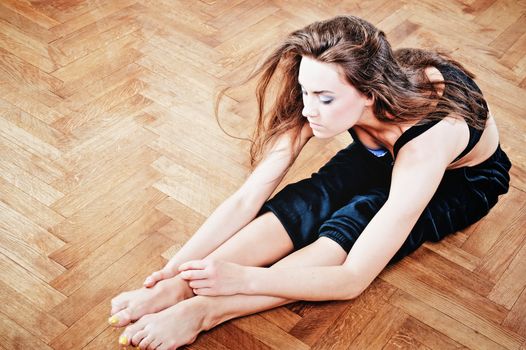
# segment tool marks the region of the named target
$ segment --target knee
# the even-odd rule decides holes
[[[320,251],[325,251],[326,255],[330,256],[332,261],[330,265],[340,265],[344,263],[347,257],[348,252],[344,248],[340,243],[335,240],[325,236],[320,236],[316,241],[312,243],[313,246],[318,247]]]
[[[326,237],[331,239],[336,242],[348,253],[354,243],[374,216],[380,209],[387,199],[387,193],[381,192],[376,193],[372,192],[365,195],[358,195],[352,198],[350,202],[338,210],[327,220],[320,226],[318,233],[320,237]]]
[[[347,204],[338,210],[327,220],[320,226],[320,233],[326,230],[340,229],[361,233],[363,230],[384,204],[387,199],[387,194],[383,193],[370,193],[370,194],[354,196]]]

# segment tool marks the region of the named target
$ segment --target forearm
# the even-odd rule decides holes
[[[251,206],[244,203],[242,199],[234,195],[231,196],[220,205],[216,209],[206,220],[196,232],[170,260],[170,264],[176,268],[182,263],[194,259],[202,259],[212,252],[224,242],[255,218],[259,209],[257,206]]]
[[[253,295],[265,295],[290,299],[313,301],[338,300],[344,300],[351,299],[359,295],[362,289],[355,281],[353,277],[353,272],[346,266],[341,265],[337,266],[296,267],[274,268],[270,269],[266,268],[247,267],[245,278],[247,282],[242,293]]]

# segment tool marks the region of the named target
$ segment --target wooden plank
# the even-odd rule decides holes
[[[0,47],[0,76],[4,81],[4,79],[16,86],[24,85],[24,88],[34,90],[48,90],[52,92],[58,92],[62,85],[62,81],[40,69],[30,64],[6,50]]]
[[[88,206],[73,216],[66,222],[57,227],[53,228],[53,232],[60,237],[66,236],[69,243],[62,248],[52,253],[50,257],[62,265],[70,268],[77,264],[83,257],[99,247],[106,242],[118,231],[123,229],[141,217],[149,209],[154,207],[166,197],[164,194],[150,187],[148,182],[156,182],[158,174],[154,170],[147,168],[140,171],[101,199],[96,199]],[[85,226],[88,221],[92,226]],[[104,218],[97,221],[93,218]],[[101,211],[108,214],[101,215]]]
[[[432,349],[467,349],[467,348],[435,329],[413,317],[409,316],[397,332],[391,339],[384,349],[391,349],[410,348],[413,346],[418,349],[422,346]]]
[[[109,111],[114,107],[115,107],[138,94],[142,90],[143,84],[141,81],[135,80],[126,81],[122,84],[117,86],[106,94],[91,102],[83,108],[75,111],[53,123],[53,126],[57,129],[68,135],[73,134],[80,138],[85,132],[86,125],[97,123],[101,118],[106,117]]]
[[[69,34],[58,39],[51,43],[51,47],[62,54],[56,57],[61,66],[66,66],[70,63],[110,44],[114,41],[127,35],[137,30],[141,27],[141,22],[139,16],[146,9],[141,5],[136,3],[101,19],[85,26]]]
[[[526,313],[526,287],[513,306],[513,307],[507,317],[502,324],[505,327],[520,335],[524,338],[526,338],[526,319],[524,316]]]
[[[7,316],[0,312],[0,328],[3,332],[0,332],[0,343],[8,349],[24,349],[53,350],[53,349],[13,321],[7,317]]]
[[[43,311],[37,308],[25,297],[4,283],[0,281],[0,292],[3,301],[1,312],[29,332],[46,343],[48,343],[68,328],[63,324]],[[32,315],[32,317],[26,317],[26,315]]]
[[[56,225],[65,219],[64,218],[35,199],[1,178],[0,179],[0,191],[2,195],[1,201],[7,206],[19,213],[25,218],[35,225],[37,225],[46,230]]]
[[[148,144],[158,136],[136,124],[132,119],[128,119],[110,128],[111,131],[117,131],[112,136],[102,132],[98,136],[88,142],[88,145],[82,144],[74,148],[59,161],[65,165],[67,169],[71,169],[62,177],[51,183],[53,187],[61,190],[68,194],[83,186],[88,182],[93,182],[96,177],[101,173],[107,172],[113,167],[116,162],[120,162],[134,154],[138,154],[140,149],[144,151],[148,148]],[[71,168],[69,164],[77,164]],[[57,206],[58,202],[53,205]]]
[[[58,38],[62,38],[67,37],[71,34],[95,22],[101,21],[110,16],[115,14],[136,3],[136,0],[115,0],[110,2],[98,4],[98,6],[94,8],[88,8],[88,10],[77,16],[75,16],[55,26],[49,30],[55,36]]]
[[[4,181],[8,182],[38,201],[45,205],[50,205],[64,196],[64,194],[42,181],[40,179],[21,169],[17,166],[10,162],[2,159],[0,162],[0,174]]]
[[[55,71],[52,75],[64,81],[64,85],[57,92],[60,96],[65,97],[70,96],[93,80],[101,79],[109,75],[118,70],[123,66],[131,64],[140,58],[143,55],[133,47],[141,43],[142,39],[132,35],[127,35],[109,44],[91,53]]]
[[[204,216],[209,216],[215,209],[219,205],[232,194],[234,189],[225,189],[224,186],[213,186],[210,180],[198,175],[175,163],[170,162],[166,158],[162,157],[153,163],[153,167],[165,175],[165,176],[154,184],[153,187],[189,207],[193,208],[200,214]],[[205,190],[206,194],[201,191],[206,188],[213,188],[214,192]]]
[[[526,219],[526,201],[523,200],[523,204],[518,211],[520,214],[515,217],[511,220],[495,245],[493,245],[486,256],[481,261],[475,272],[482,276],[487,278],[495,283],[504,272],[520,248],[525,243],[526,239],[524,232],[524,223]],[[522,199],[526,198],[526,194],[522,193]]]
[[[35,306],[44,311],[48,311],[66,299],[64,295],[52,288],[47,283],[43,283],[43,281],[14,261],[10,259],[4,254],[0,253],[0,281],[13,289],[18,293],[31,302]]]
[[[146,147],[143,147],[123,159],[113,158],[110,164],[106,165],[105,169],[101,167],[97,173],[92,172],[83,177],[83,181],[79,182],[77,186],[69,191],[67,195],[54,202],[52,208],[59,213],[68,217],[87,206],[97,198],[104,195],[109,192],[118,184],[123,180],[131,176],[146,165],[152,163],[160,156],[157,152]]]
[[[14,10],[10,8],[5,6],[4,4],[0,4],[0,19],[11,25],[20,31],[28,36],[36,39],[43,42],[48,43],[52,41],[57,38],[57,35],[52,33],[51,30],[49,30]]]
[[[358,297],[350,302],[349,307],[335,319],[331,326],[322,328],[325,332],[314,331],[318,339],[310,338],[315,341],[311,349],[325,349],[330,348],[334,349],[351,347],[356,337],[360,334],[383,307],[388,304],[389,297],[397,290],[392,286],[380,280],[377,280]],[[316,324],[311,324],[310,329],[314,328]],[[353,330],[351,331],[341,331],[343,330]]]
[[[41,41],[23,33],[16,29],[6,23],[0,21],[0,47],[4,49],[24,61],[29,63],[47,73],[51,72],[58,68],[59,66],[50,56],[45,44],[41,43]]]
[[[51,161],[60,157],[61,151],[55,147],[33,136],[32,134],[8,121],[4,118],[0,116],[0,136],[8,140],[14,144],[31,152],[43,158],[49,159]]]
[[[194,210],[171,197],[168,197],[158,204],[155,208],[171,218],[173,219],[170,225],[173,229],[162,230],[163,234],[175,241],[180,240],[181,237],[188,238],[192,236],[206,220],[206,217],[198,213]]]
[[[59,276],[50,283],[54,288],[69,296],[82,287],[83,283],[94,278],[105,270],[109,266],[113,264],[129,251],[133,250],[140,243],[145,239],[152,235],[167,223],[171,219],[156,210],[150,210],[130,225],[113,236],[106,242],[87,256],[83,258],[81,262]]]
[[[510,223],[515,222],[519,219],[521,213],[520,209],[524,206],[524,200],[525,194],[517,190],[512,187],[505,196],[506,200],[500,200],[490,212],[488,215],[481,219],[479,224],[475,233],[471,234],[462,246],[462,249],[478,257],[485,257],[495,244],[500,240],[506,240],[504,235],[508,230]],[[481,258],[479,265],[484,262]]]
[[[26,2],[22,2],[14,0],[7,0],[3,1],[3,6],[4,6],[38,24],[38,25],[48,29],[60,23],[34,8],[30,3]]]
[[[358,349],[373,348],[378,349],[382,348],[387,344],[391,337],[395,335],[401,324],[403,324],[407,318],[407,314],[398,308],[388,304],[381,308],[376,315],[353,341],[352,346]]]
[[[78,312],[78,319],[62,334],[53,340],[50,345],[56,350],[69,350],[75,348],[91,349],[112,348],[116,347],[118,343],[118,338],[123,329],[117,329],[108,325],[107,321],[111,304],[111,299],[120,293],[138,288],[147,274],[162,267],[166,261],[156,255],[157,249],[170,242],[164,238],[152,235],[139,245],[143,252],[133,251],[128,252],[116,262],[109,267],[115,273],[118,280],[113,283],[114,276],[106,274],[98,279],[108,289],[96,291],[97,300],[92,304],[93,297],[86,295],[93,307],[71,310],[73,312]],[[149,252],[154,254],[150,257],[140,262],[136,259]],[[94,283],[88,286],[93,292],[97,287]],[[127,268],[128,264],[132,268]],[[79,298],[74,296],[75,300]]]
[[[480,314],[478,303],[444,293],[443,288],[447,286],[447,282],[443,282],[439,288],[428,285],[426,276],[421,274],[419,278],[414,273],[415,268],[405,258],[393,268],[388,269],[381,274],[381,278],[397,287],[402,291],[411,295],[411,305],[417,305],[416,298],[431,308],[436,309],[435,313],[440,313],[440,317],[434,316],[441,321],[430,325],[462,344],[466,343],[468,339],[461,340],[458,335],[454,336],[439,326],[457,324],[456,329],[460,329],[461,324],[466,334],[476,333],[479,337],[483,337],[479,340],[490,348],[490,344],[496,348],[518,348],[523,340],[521,336],[503,329],[492,318],[487,318]],[[498,309],[495,305],[479,297],[478,298],[487,311],[491,307]],[[403,308],[407,313],[425,323],[423,319],[409,312],[407,308]],[[401,307],[397,302],[393,301],[393,305]],[[505,316],[502,311],[500,317]],[[469,339],[476,339],[470,335]]]
[[[523,244],[521,248],[502,276],[497,282],[488,297],[492,300],[504,306],[509,309],[511,309],[526,286],[526,244]]]
[[[64,115],[69,115],[72,111],[81,112],[89,112],[89,105],[93,102],[125,82],[137,79],[146,71],[134,62],[119,69],[106,77],[100,79],[94,80],[82,89],[77,91],[72,95],[65,99],[59,104],[54,107],[54,109],[58,110]]]
[[[232,321],[232,324],[251,335],[264,344],[271,348],[277,349],[282,348],[288,348],[301,350],[304,349],[309,349],[309,346],[299,340],[259,315],[254,315],[247,317],[239,318]]]
[[[499,342],[495,342],[467,326],[463,322],[459,322],[427,304],[404,292],[398,291],[390,300],[392,304],[400,308],[413,317],[425,324],[444,334],[455,341],[469,348],[478,349],[507,349]],[[519,342],[516,342],[512,348],[518,348]]]
[[[154,234],[145,239],[133,249],[99,275],[83,284],[82,288],[78,289],[62,303],[56,306],[51,312],[53,316],[65,324],[70,326],[83,317],[92,309],[105,300],[109,295],[113,295],[119,291],[119,287],[138,272],[145,273],[141,268],[148,259],[153,256],[159,256],[160,252],[171,244],[172,241],[160,235]],[[109,306],[106,303],[106,313]],[[105,317],[104,322],[107,324]]]

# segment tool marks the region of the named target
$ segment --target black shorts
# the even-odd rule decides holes
[[[366,226],[387,200],[391,180],[392,160],[390,154],[380,157],[373,156],[361,143],[354,142],[339,152],[316,173],[309,178],[288,185],[263,205],[258,215],[271,211],[276,215],[290,236],[296,251],[313,242],[319,237],[327,237],[339,243],[347,253]],[[402,246],[390,263],[397,261],[415,250],[426,241],[438,241],[449,234],[465,228],[485,216],[496,203],[499,195],[506,193],[509,187],[509,171],[511,167],[510,161],[500,146],[489,159],[476,166],[460,168],[446,171],[437,190]]]

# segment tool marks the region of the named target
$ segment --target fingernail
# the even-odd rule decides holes
[[[108,321],[110,325],[114,325],[118,323],[119,321],[117,317],[115,316],[111,316],[108,320]]]
[[[125,335],[121,335],[123,336],[120,336],[119,340],[119,344],[123,345],[127,345],[128,341],[127,337]]]
[[[153,281],[152,280],[149,276],[147,279],[146,277],[145,283],[149,283]]]

